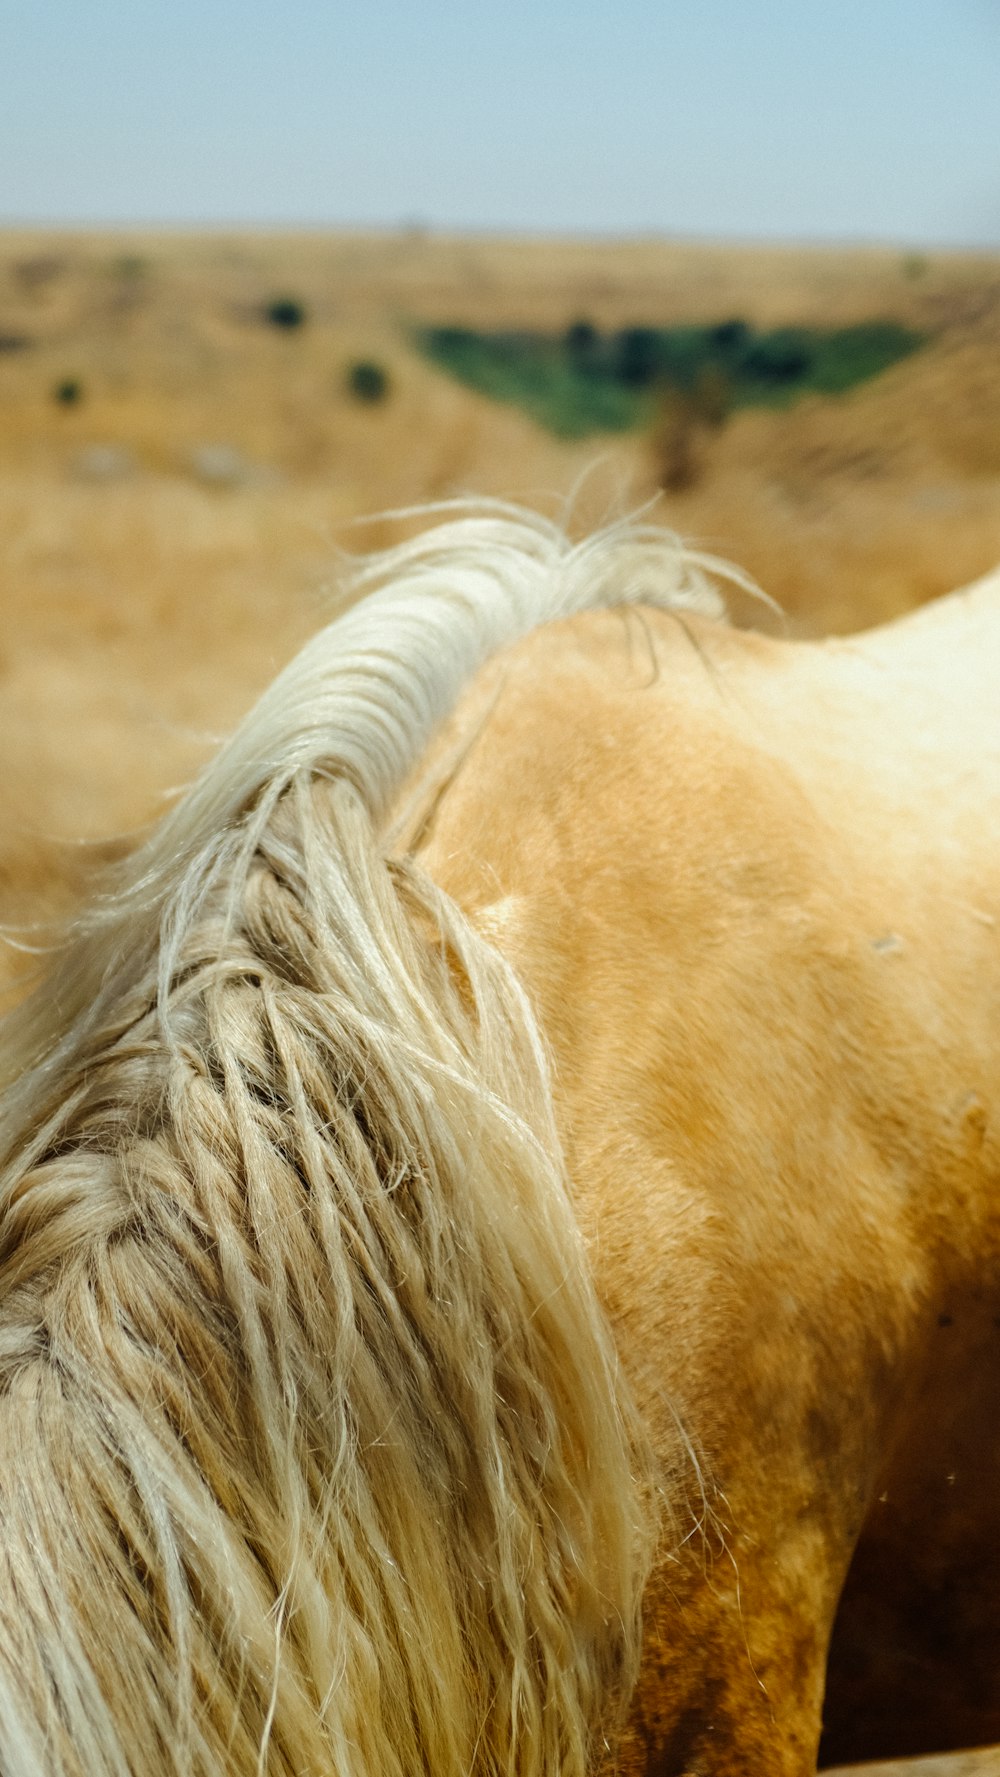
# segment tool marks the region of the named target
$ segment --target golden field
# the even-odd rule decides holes
[[[822,634],[876,623],[975,576],[1000,560],[1000,259],[939,253],[441,238],[414,232],[377,236],[0,234],[0,918],[17,924],[62,912],[90,867],[157,812],[323,614],[339,550],[379,546],[400,530],[384,520],[357,528],[352,521],[395,507],[462,494],[499,495],[562,515],[578,530],[653,500],[653,516],[749,569],[784,608],[791,634]],[[845,397],[805,400],[787,411],[745,410],[697,440],[697,479],[682,493],[658,493],[656,439],[638,434],[562,442],[518,412],[466,391],[415,354],[405,328],[412,321],[559,329],[582,317],[603,328],[724,320],[734,315],[761,326],[896,319],[933,335],[918,353]],[[375,407],[357,403],[344,385],[348,363],[374,357],[390,375],[390,398]],[[261,305],[287,295],[306,306],[307,324],[288,334],[262,324]],[[67,380],[79,384],[81,400],[61,405],[52,392]]]

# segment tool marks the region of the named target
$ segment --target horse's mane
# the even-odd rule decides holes
[[[358,568],[355,604],[310,643],[68,937],[51,979],[6,1022],[0,1045],[0,1763],[6,1777],[153,1777],[153,1773],[448,1777],[583,1777],[594,1733],[633,1676],[651,1516],[639,1437],[589,1274],[562,1169],[541,1042],[517,980],[410,859],[387,856],[385,824],[394,795],[463,684],[488,654],[547,619],[596,604],[705,602],[707,563],[656,531],[622,528],[574,548],[544,522],[498,509],[450,522]]]

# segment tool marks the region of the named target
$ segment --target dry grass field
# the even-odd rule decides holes
[[[458,494],[504,495],[586,526],[653,500],[653,516],[748,568],[784,607],[792,633],[843,631],[882,620],[980,573],[1000,559],[1000,260],[940,254],[435,238],[415,231],[387,237],[0,234],[0,920],[19,922],[58,914],[74,897],[91,861],[151,818],[323,614],[338,548],[368,548],[399,532],[385,522],[354,527],[367,514]],[[658,491],[662,435],[636,433],[561,442],[522,414],[464,389],[418,355],[408,330],[413,322],[560,329],[583,317],[601,328],[723,321],[736,315],[759,327],[897,319],[930,335],[918,353],[844,397],[808,398],[786,410],[745,409],[694,440],[696,477],[683,492]],[[373,358],[389,373],[388,399],[366,406],[348,392],[347,366]],[[286,332],[264,323],[262,308],[284,296],[304,305],[306,324]]]
[[[400,524],[364,516],[456,495],[498,495],[561,515],[578,531],[647,503],[653,517],[748,568],[783,607],[791,634],[841,633],[882,621],[976,576],[1000,561],[1000,259],[930,253],[435,238],[415,231],[392,236],[0,235],[0,919],[32,944],[31,926],[65,914],[95,863],[119,850],[187,778],[326,610],[339,549],[373,548],[401,534]],[[414,350],[411,323],[561,330],[583,318],[603,329],[725,321],[736,315],[761,328],[896,319],[929,335],[915,355],[841,398],[808,398],[785,410],[746,409],[694,439],[694,478],[682,492],[661,493],[663,430],[566,442],[450,380]],[[375,359],[389,375],[388,398],[368,406],[350,395],[345,372],[356,359]],[[305,324],[282,332],[261,318],[267,303],[285,296],[303,304]],[[1000,1772],[1000,1755],[922,1767],[927,1777]],[[0,985],[17,990],[33,960],[14,945],[0,948]]]

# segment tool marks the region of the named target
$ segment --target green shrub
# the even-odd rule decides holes
[[[359,360],[350,365],[347,372],[346,382],[349,393],[359,402],[371,405],[379,404],[387,398],[390,390],[390,380],[388,374],[382,365],[373,360]]]
[[[752,338],[752,331],[748,323],[741,319],[735,318],[709,327],[707,336],[710,348],[720,356],[726,358],[739,358],[744,354]]]
[[[817,337],[811,376],[811,386],[821,393],[839,393],[879,373],[911,352],[921,341],[921,336],[893,321],[875,321],[852,325]]]
[[[57,382],[52,391],[52,398],[57,404],[68,407],[78,405],[82,402],[84,394],[83,386],[79,379],[70,376]]]
[[[274,299],[267,304],[264,310],[264,317],[269,324],[280,330],[295,331],[303,326],[307,317],[306,307],[297,299],[285,296]]]
[[[662,334],[650,327],[630,327],[617,334],[615,350],[615,378],[628,389],[647,389],[658,379],[662,368]]]
[[[599,348],[600,338],[598,330],[589,320],[579,319],[568,327],[564,336],[564,345],[566,354],[573,363],[586,364],[592,361]]]
[[[892,321],[874,321],[829,332],[788,326],[760,333],[739,317],[721,323],[657,328],[637,325],[603,337],[590,321],[576,320],[560,335],[511,330],[483,332],[456,325],[422,328],[414,336],[424,354],[464,384],[491,398],[516,404],[555,434],[573,438],[597,431],[619,431],[650,424],[671,390],[684,395],[685,425],[721,426],[733,408],[749,405],[783,405],[810,391],[834,395],[875,374],[922,344],[922,336]],[[672,417],[666,431],[676,430],[676,415],[667,401]]]
[[[741,358],[742,375],[749,381],[782,387],[805,381],[813,362],[813,336],[804,329],[780,328],[748,342]]]

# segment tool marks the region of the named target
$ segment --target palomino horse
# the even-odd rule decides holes
[[[500,512],[448,524],[361,570],[359,603],[312,642],[68,938],[52,979],[10,1019],[4,1037],[0,1250],[0,1767],[5,1777],[560,1777],[813,1772],[824,1714],[830,1758],[999,1738],[996,1442],[1000,1331],[1000,1143],[993,1106],[1000,1056],[1000,577],[856,641],[811,645],[733,631],[717,619],[702,562],[659,533],[620,530],[573,549],[542,522]]]

